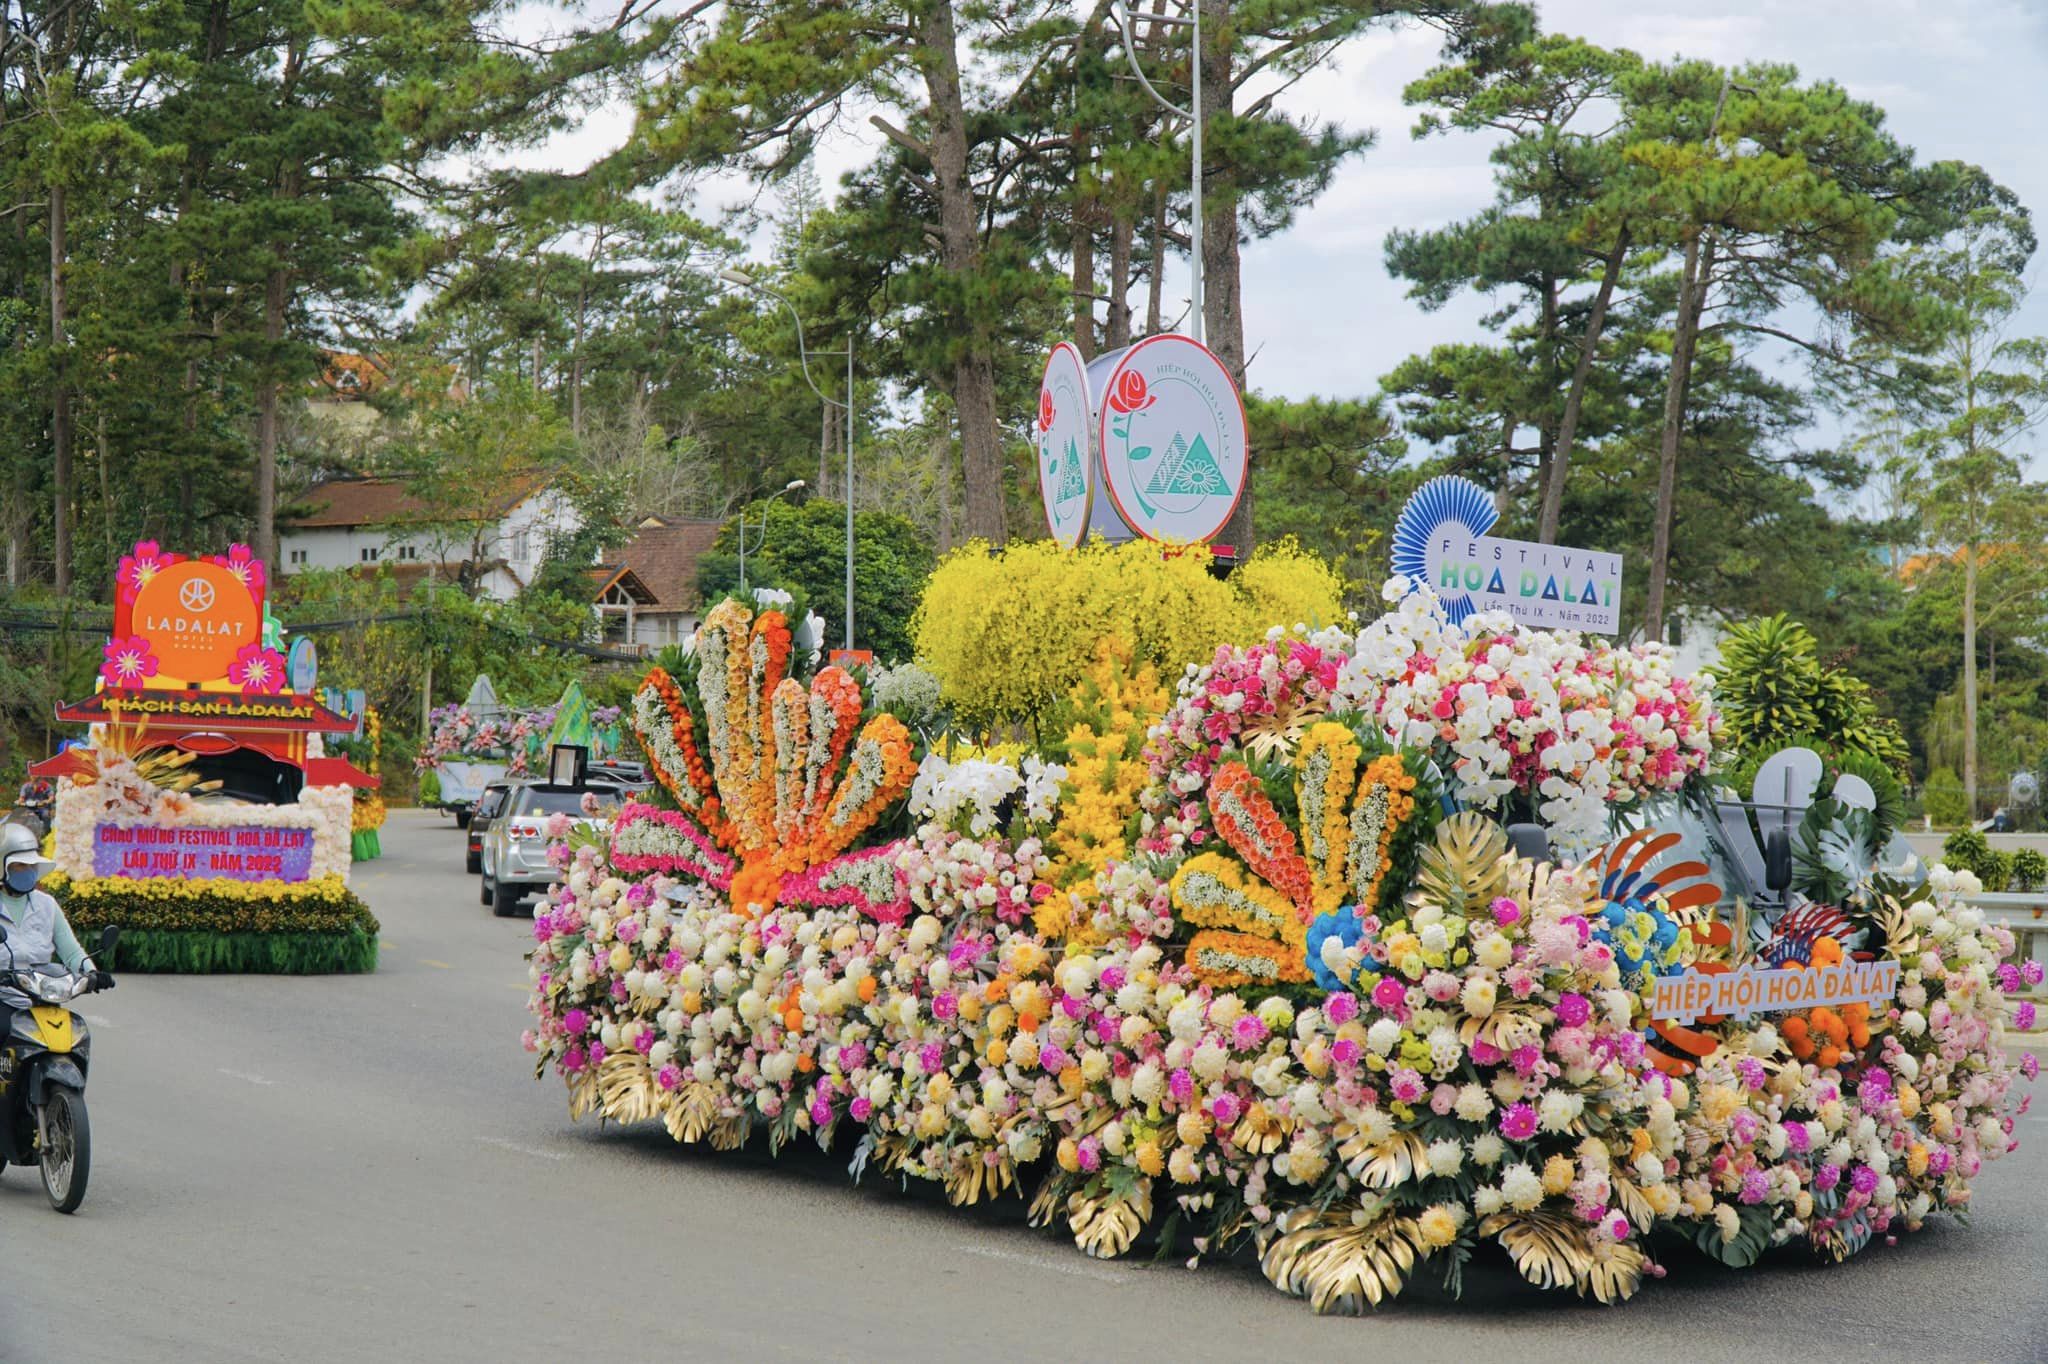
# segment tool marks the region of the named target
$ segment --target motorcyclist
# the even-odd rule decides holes
[[[78,942],[57,900],[36,885],[54,863],[41,856],[39,842],[32,831],[15,823],[0,825],[0,926],[6,937],[0,944],[0,970],[26,969],[56,961],[87,980],[89,989],[112,988],[112,976],[98,968]],[[29,1000],[17,991],[0,988],[0,1036],[4,1036],[10,1010],[26,1007]]]

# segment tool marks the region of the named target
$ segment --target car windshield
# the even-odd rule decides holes
[[[478,801],[473,816],[489,817],[494,815],[503,803],[507,793],[505,788],[487,788]]]
[[[580,814],[583,792],[577,790],[565,789],[549,789],[528,787],[522,790],[517,810],[522,814],[537,813],[559,813]],[[600,791],[601,798],[606,794]]]

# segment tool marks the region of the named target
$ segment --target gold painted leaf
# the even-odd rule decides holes
[[[1427,1147],[1417,1135],[1411,1132],[1397,1132],[1378,1145],[1367,1144],[1362,1133],[1355,1135],[1340,1146],[1339,1153],[1353,1177],[1366,1187],[1383,1190],[1393,1188],[1410,1180],[1418,1168],[1427,1164]]]
[[[1450,815],[1438,824],[1433,842],[1424,849],[1411,902],[1438,905],[1451,912],[1462,914],[1472,908],[1489,902],[1506,890],[1510,866],[1506,836],[1498,824],[1467,810]]]
[[[1573,1287],[1580,1296],[1590,1295],[1607,1306],[1632,1296],[1639,1287],[1648,1258],[1633,1242],[1615,1243],[1568,1212],[1540,1209],[1530,1212],[1501,1212],[1482,1220],[1478,1234],[1497,1237],[1525,1279],[1539,1288]]]
[[[598,1093],[598,1081],[594,1069],[586,1067],[568,1084],[568,1109],[573,1122],[596,1108]]]
[[[709,1131],[709,1141],[714,1150],[731,1151],[743,1145],[747,1137],[749,1126],[745,1118],[738,1116],[720,1119]]]
[[[1059,1214],[1066,1181],[1062,1177],[1059,1171],[1055,1170],[1048,1175],[1031,1201],[1027,1213],[1027,1224],[1036,1227],[1049,1226]]]
[[[1091,1256],[1102,1259],[1116,1258],[1127,1250],[1152,1213],[1151,1181],[1140,1180],[1129,1198],[1106,1192],[1096,1197],[1076,1191],[1067,1202],[1069,1224],[1078,1247]]]
[[[1540,1288],[1581,1287],[1591,1269],[1591,1259],[1581,1227],[1568,1214],[1540,1209],[1529,1212],[1504,1212],[1492,1214],[1480,1223],[1479,1235],[1497,1237],[1526,1281]]]
[[[1285,1144],[1293,1125],[1291,1121],[1275,1115],[1261,1103],[1253,1102],[1232,1132],[1232,1140],[1239,1149],[1255,1156],[1270,1155]]]
[[[1581,1294],[1588,1292],[1603,1305],[1611,1305],[1631,1297],[1640,1286],[1648,1257],[1632,1242],[1615,1243],[1601,1236],[1591,1247],[1592,1262],[1585,1280],[1580,1287]]]
[[[677,1141],[692,1144],[702,1141],[718,1119],[718,1106],[715,1093],[709,1085],[693,1080],[672,1097],[665,1119],[665,1124],[671,1136]]]
[[[1289,1216],[1281,1232],[1265,1245],[1261,1258],[1261,1270],[1279,1291],[1307,1299],[1318,1314],[1358,1315],[1398,1295],[1424,1247],[1419,1229],[1413,1218],[1385,1214],[1360,1225],[1361,1210],[1355,1204],[1342,1204],[1320,1213],[1304,1208]]]
[[[662,1094],[644,1057],[635,1051],[628,1050],[608,1055],[598,1069],[598,1086],[602,1111],[605,1117],[623,1124],[637,1123],[655,1117],[660,1111]]]
[[[1631,1180],[1617,1176],[1610,1179],[1614,1202],[1628,1218],[1632,1226],[1639,1229],[1648,1227],[1655,1218],[1654,1210],[1639,1186]]]
[[[956,1164],[943,1181],[950,1202],[956,1206],[969,1206],[983,1199],[997,1197],[1015,1181],[1014,1163],[1005,1154],[996,1166],[991,1166],[979,1157]]]

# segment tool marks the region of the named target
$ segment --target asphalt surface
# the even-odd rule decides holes
[[[1370,1320],[1322,1319],[1268,1288],[1252,1266],[1097,1263],[1008,1210],[965,1215],[875,1181],[851,1188],[834,1156],[771,1166],[753,1152],[720,1155],[676,1146],[661,1131],[569,1123],[559,1083],[536,1083],[520,1045],[529,920],[494,920],[460,868],[460,839],[445,818],[398,811],[384,833],[385,858],[357,869],[356,884],[384,921],[383,966],[367,978],[130,977],[86,1006],[95,1034],[93,1179],[85,1207],[68,1219],[49,1210],[32,1170],[0,1174],[0,1359],[11,1361],[445,1361],[945,1358],[1551,1360],[2044,1360],[2048,1351],[2048,1101],[2022,1121],[2025,1146],[1984,1174],[1971,1227],[1948,1222],[1831,1270],[1797,1257],[1743,1275],[1691,1264],[1617,1309],[1496,1293],[1502,1279],[1476,1277],[1463,1303],[1398,1305]]]

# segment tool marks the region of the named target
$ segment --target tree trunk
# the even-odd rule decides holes
[[[66,191],[61,184],[49,186],[49,290],[52,349],[55,373],[52,391],[53,579],[58,596],[69,595],[72,583],[73,428],[69,376],[65,283],[67,246]]]
[[[1110,283],[1106,322],[1105,349],[1114,350],[1130,345],[1131,310],[1128,298],[1134,226],[1127,212],[1119,209],[1111,227],[1110,262]]]
[[[1606,313],[1630,243],[1630,231],[1625,223],[1618,232],[1615,248],[1605,262],[1601,282],[1586,324],[1560,423],[1555,450],[1551,460],[1549,477],[1544,486],[1537,540],[1544,544],[1556,544],[1563,492],[1589,374],[1604,325]]]
[[[1242,314],[1238,174],[1234,135],[1234,32],[1230,0],[1198,0],[1202,29],[1203,201],[1202,252],[1205,340],[1242,392],[1245,387],[1245,346]],[[1255,548],[1253,524],[1252,452],[1247,449],[1247,466],[1235,508],[1214,541],[1231,548],[1241,563]],[[1220,123],[1226,136],[1220,147],[1214,134]]]
[[[1701,232],[1693,231],[1687,238],[1662,426],[1645,625],[1646,638],[1662,640],[1677,464],[1703,289],[1701,278]]]
[[[264,318],[265,370],[258,394],[257,465],[257,507],[254,551],[257,558],[276,570],[276,487],[280,385],[276,350],[283,337],[287,291],[286,271],[281,267],[272,269],[266,282]]]
[[[969,177],[969,147],[951,0],[935,0],[927,7],[922,21],[923,67],[929,100],[931,157],[938,201],[943,265],[957,284],[968,285],[982,265],[975,198]],[[953,368],[953,396],[961,437],[968,533],[999,547],[1006,540],[1006,502],[992,350],[986,319],[962,318],[961,350]]]
[[[1966,795],[1968,818],[1974,822],[1978,813],[1978,711],[1979,707],[1977,653],[1977,595],[1978,563],[1977,545],[1973,542],[1965,545],[1963,555],[1965,575],[1962,619],[1963,637],[1963,783]]]

